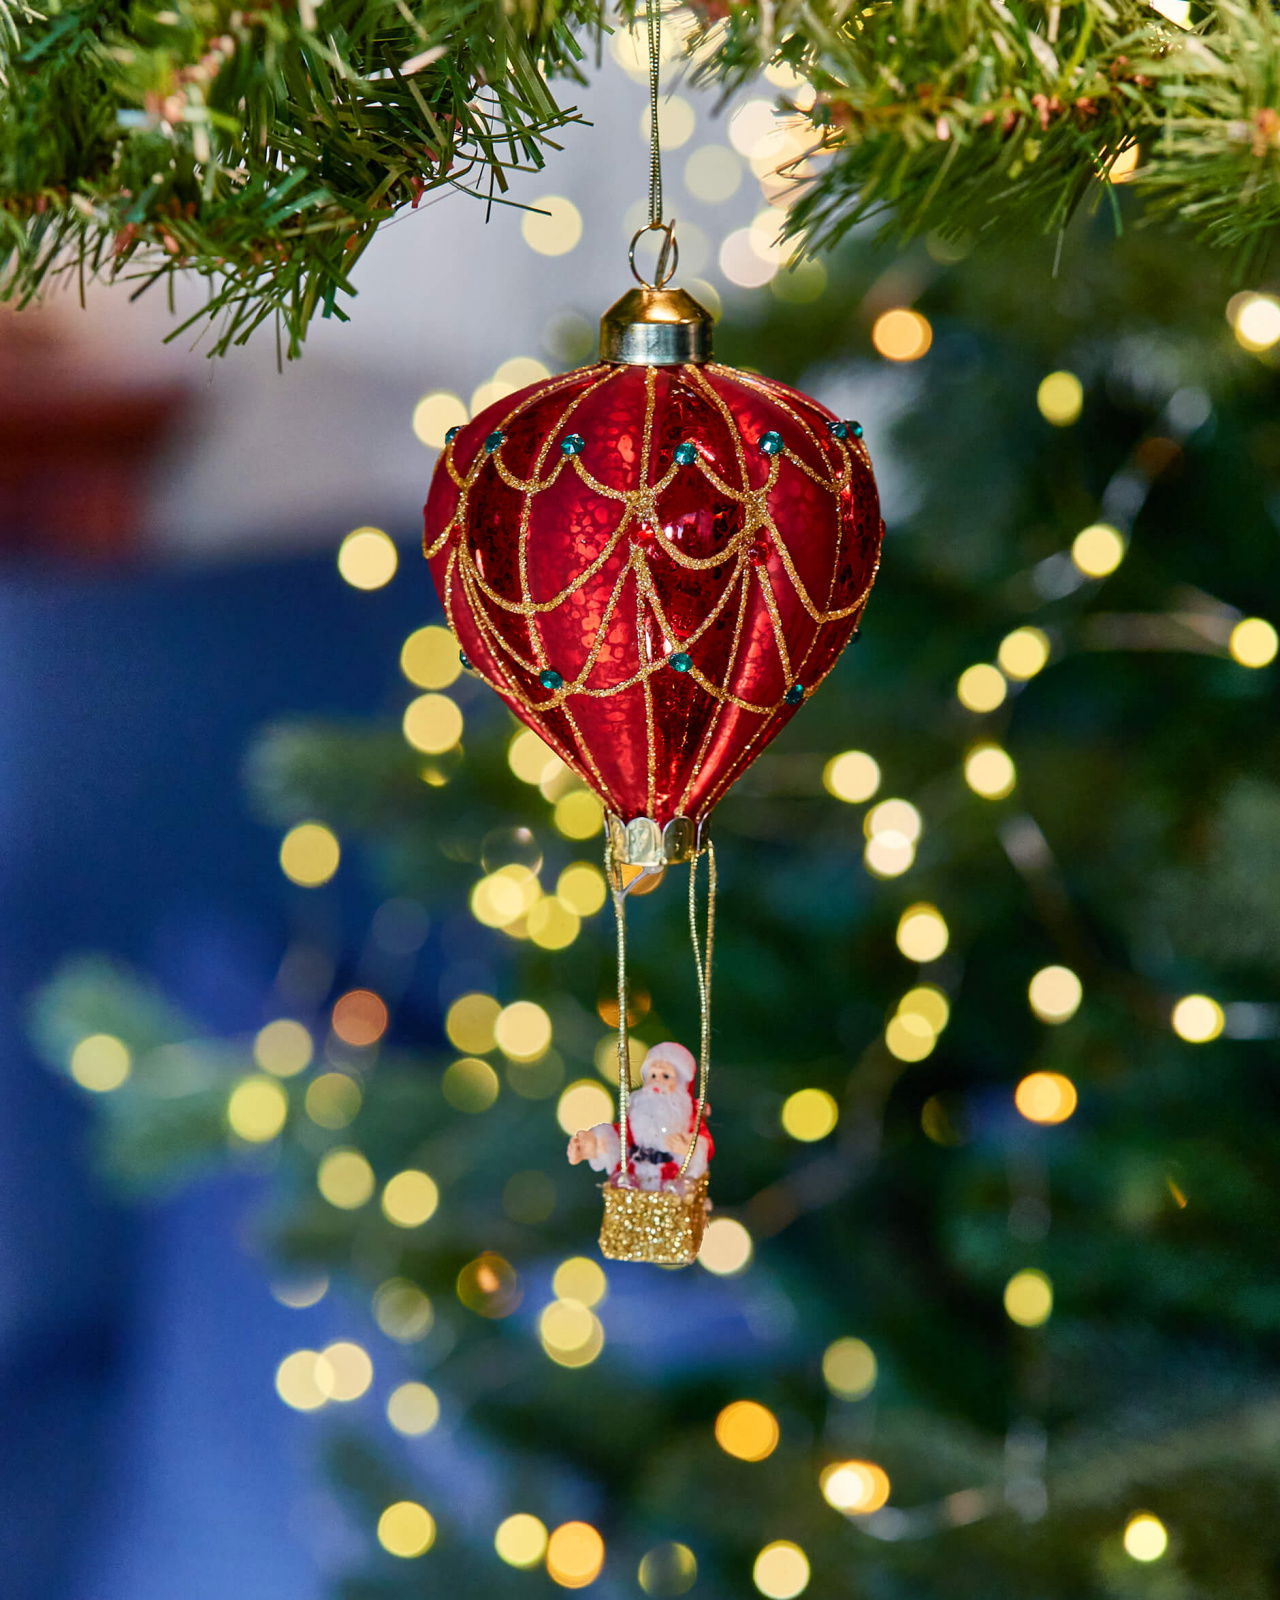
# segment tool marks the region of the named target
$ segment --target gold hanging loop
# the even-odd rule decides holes
[[[663,288],[674,275],[678,267],[679,252],[675,234],[675,223],[652,220],[636,231],[631,240],[628,259],[632,274],[642,287],[654,290]],[[636,262],[637,246],[645,234],[656,231],[663,235],[652,280],[644,276]]]

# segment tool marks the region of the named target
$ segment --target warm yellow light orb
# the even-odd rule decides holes
[[[526,928],[530,941],[542,949],[561,950],[572,944],[580,932],[581,920],[579,914],[557,895],[545,895],[537,901],[528,913]]]
[[[553,1292],[560,1298],[574,1300],[588,1307],[595,1307],[607,1294],[608,1282],[604,1269],[595,1261],[587,1257],[577,1256],[566,1259],[557,1268],[552,1281]]]
[[[921,903],[909,907],[902,915],[897,926],[896,943],[901,953],[909,959],[921,963],[933,961],[945,952],[949,938],[947,925],[941,913],[932,905]]]
[[[289,1103],[287,1093],[273,1077],[253,1075],[240,1080],[229,1096],[226,1111],[228,1125],[236,1136],[249,1143],[266,1143],[276,1138],[283,1128],[288,1114]]]
[[[698,1255],[699,1264],[717,1276],[734,1276],[745,1270],[753,1257],[753,1242],[749,1230],[737,1219],[717,1216],[707,1224]]]
[[[1074,1084],[1064,1075],[1052,1072],[1038,1072],[1027,1075],[1019,1082],[1014,1093],[1015,1104],[1018,1110],[1027,1120],[1042,1124],[1058,1124],[1070,1118],[1078,1105],[1078,1096]]]
[[[825,1089],[813,1087],[796,1091],[786,1098],[781,1109],[781,1123],[784,1130],[790,1137],[802,1142],[813,1142],[824,1138],[833,1131],[838,1121],[839,1107],[833,1096]]]
[[[538,1331],[544,1351],[551,1360],[564,1367],[575,1368],[590,1364],[599,1355],[604,1343],[603,1328],[594,1311],[575,1299],[556,1299],[544,1308],[539,1318]]]
[[[999,707],[1007,697],[1008,685],[1003,673],[996,667],[988,663],[977,663],[966,669],[957,680],[956,694],[962,705],[969,711],[980,714],[988,713]]]
[[[573,840],[581,840],[593,837],[602,830],[604,815],[603,808],[596,796],[585,789],[573,789],[559,797],[555,802],[553,812],[553,824],[562,835]]]
[[[320,1162],[316,1177],[317,1187],[326,1201],[337,1209],[354,1210],[366,1204],[373,1194],[376,1185],[373,1170],[366,1158],[356,1149],[338,1147],[328,1152]]]
[[[294,826],[285,835],[280,846],[279,859],[282,872],[292,882],[303,887],[317,887],[331,880],[338,868],[341,854],[338,839],[331,829],[319,822],[307,821]]]
[[[110,1092],[121,1086],[130,1075],[132,1063],[131,1053],[123,1041],[111,1034],[96,1033],[82,1038],[72,1050],[69,1060],[69,1070],[73,1080],[83,1088],[96,1093]]]
[[[291,1408],[302,1411],[317,1410],[327,1402],[332,1385],[332,1373],[327,1360],[316,1351],[304,1349],[292,1352],[280,1362],[275,1375],[275,1387],[280,1398]]]
[[[779,1540],[766,1545],[757,1555],[753,1568],[753,1580],[758,1591],[769,1600],[793,1600],[807,1588],[810,1576],[810,1564],[802,1548],[791,1541]]]
[[[917,1012],[901,1012],[890,1019],[885,1030],[885,1043],[889,1051],[896,1059],[911,1063],[926,1059],[934,1050],[937,1040],[937,1031],[923,1015]]]
[[[582,1079],[569,1084],[560,1095],[557,1105],[557,1119],[563,1131],[569,1135],[613,1120],[613,1101],[609,1093],[598,1081]]]
[[[1084,390],[1081,381],[1075,374],[1068,371],[1054,371],[1041,380],[1037,390],[1037,405],[1043,417],[1053,425],[1063,427],[1073,424],[1080,416],[1083,404]]]
[[[1053,1308],[1053,1291],[1051,1282],[1047,1275],[1037,1269],[1024,1269],[1012,1275],[1005,1287],[1003,1297],[1004,1306],[1009,1319],[1021,1326],[1031,1328],[1042,1326],[1049,1319]]]
[[[878,353],[887,359],[897,362],[907,362],[917,360],[926,354],[933,342],[933,332],[929,321],[920,313],[910,308],[898,307],[883,312],[876,318],[871,331],[872,342]]]
[[[874,1387],[877,1377],[877,1362],[873,1351],[866,1341],[847,1335],[832,1342],[825,1350],[822,1361],[823,1376],[830,1390],[842,1399],[853,1400],[865,1397]]]
[[[972,747],[965,757],[964,774],[966,782],[973,792],[986,799],[995,800],[1007,797],[1017,784],[1016,768],[1010,756],[1002,747],[993,743],[984,743]]]
[[[494,1028],[495,1041],[505,1055],[515,1061],[532,1061],[543,1055],[550,1046],[552,1039],[552,1023],[547,1013],[540,1005],[530,1001],[518,1001],[502,1009],[495,1021]]]
[[[383,530],[372,527],[361,527],[351,532],[343,540],[336,555],[339,574],[351,586],[368,592],[384,586],[395,576],[398,565],[398,554],[395,544]]]
[[[585,862],[575,862],[563,870],[557,879],[556,892],[559,899],[579,917],[589,916],[602,909],[607,895],[607,889],[603,873],[593,864]]]
[[[583,225],[581,214],[573,203],[563,196],[547,195],[533,200],[522,221],[522,232],[527,245],[537,253],[549,256],[560,256],[574,249],[582,237]]]
[[[747,1462],[759,1462],[771,1455],[779,1442],[780,1430],[776,1417],[768,1408],[753,1400],[737,1400],[724,1407],[717,1416],[714,1427],[716,1441],[725,1453]]]
[[[1051,645],[1047,634],[1037,627],[1025,626],[1014,630],[1003,639],[997,651],[997,660],[1000,668],[1007,677],[1026,681],[1039,673],[1048,663],[1051,652]]]
[[[897,1010],[900,1018],[917,1017],[937,1035],[947,1026],[950,1014],[950,1003],[944,991],[934,985],[928,984],[913,987],[900,1000]]]
[[[402,721],[402,728],[405,739],[412,747],[426,754],[441,754],[454,748],[461,738],[464,727],[463,716],[455,701],[445,694],[430,692],[417,697],[406,707]]]
[[[424,1383],[411,1381],[399,1385],[392,1392],[387,1401],[387,1415],[389,1423],[397,1432],[409,1437],[418,1437],[430,1432],[438,1421],[440,1413],[439,1402],[433,1390]]]
[[[872,797],[878,789],[881,779],[880,767],[873,757],[863,751],[851,750],[836,755],[827,762],[823,774],[823,783],[830,794],[848,803],[860,803]]]
[[[1123,1542],[1126,1553],[1134,1560],[1145,1563],[1156,1561],[1164,1555],[1169,1543],[1167,1530],[1161,1519],[1150,1513],[1138,1513],[1129,1518],[1124,1530]]]
[[[415,405],[412,417],[412,429],[416,437],[428,447],[439,449],[444,447],[449,428],[464,426],[468,419],[467,406],[458,395],[445,391],[436,391],[423,396]]]
[[[320,1353],[325,1366],[317,1369],[317,1382],[328,1398],[338,1402],[351,1402],[361,1397],[369,1388],[373,1379],[373,1363],[363,1347],[351,1341],[338,1341],[329,1345]]]
[[[1206,995],[1194,994],[1181,998],[1172,1009],[1171,1022],[1176,1034],[1186,1042],[1200,1043],[1213,1041],[1222,1033],[1225,1022],[1223,1010],[1216,1000]]]
[[[560,1525],[549,1535],[545,1557],[547,1573],[560,1587],[581,1588],[593,1583],[603,1567],[605,1554],[604,1542],[598,1531],[588,1523],[575,1521]]]
[[[869,810],[863,822],[864,833],[869,839],[886,832],[896,833],[912,844],[918,841],[922,832],[923,822],[919,810],[905,799],[891,798],[878,803]]]
[[[291,1077],[302,1071],[310,1064],[314,1051],[314,1046],[310,1031],[301,1023],[291,1018],[280,1018],[265,1025],[255,1037],[253,1048],[254,1059],[259,1068],[278,1077]]]
[[[1028,984],[1028,997],[1031,1009],[1039,1020],[1053,1024],[1061,1024],[1074,1016],[1083,999],[1083,987],[1080,979],[1072,969],[1059,965],[1050,965],[1036,972]]]
[[[462,670],[457,642],[451,631],[445,627],[430,625],[418,629],[405,640],[400,653],[400,669],[409,682],[422,689],[443,690],[455,682]]]
[[[494,1026],[502,1008],[494,997],[481,993],[468,993],[453,1002],[446,1013],[445,1030],[450,1042],[458,1049],[468,1054],[482,1055],[495,1048]]]
[[[684,1544],[672,1542],[654,1547],[643,1556],[638,1566],[637,1579],[642,1592],[659,1600],[685,1594],[694,1586],[697,1578],[697,1561],[691,1549]]]
[[[860,1459],[829,1464],[820,1475],[819,1484],[823,1496],[832,1507],[847,1514],[865,1515],[881,1509],[888,1501],[891,1491],[890,1478],[878,1464]]]
[[[1075,536],[1071,550],[1072,560],[1081,573],[1091,578],[1102,578],[1116,570],[1125,556],[1127,545],[1125,537],[1110,524],[1098,523],[1088,526]]]
[[[405,1169],[388,1180],[382,1192],[381,1205],[384,1215],[396,1226],[407,1229],[421,1226],[433,1216],[439,1204],[439,1192],[437,1184],[426,1172],[416,1169]]]
[[[382,1332],[398,1342],[408,1344],[424,1338],[434,1325],[435,1317],[434,1307],[428,1296],[414,1283],[404,1278],[392,1278],[379,1285],[372,1298],[372,1309],[375,1321]]]
[[[363,1097],[359,1084],[346,1073],[326,1072],[313,1079],[307,1086],[304,1103],[307,1116],[319,1126],[332,1130],[344,1128],[352,1122],[360,1109]]]
[[[1228,306],[1228,313],[1236,339],[1243,348],[1254,353],[1270,349],[1280,341],[1280,300],[1271,295],[1246,292],[1232,298]]]
[[[1251,617],[1242,620],[1235,625],[1230,635],[1228,647],[1233,658],[1242,665],[1256,669],[1265,667],[1275,659],[1280,646],[1280,638],[1275,627],[1263,618]]]
[[[540,1564],[545,1556],[548,1542],[548,1532],[544,1523],[534,1515],[527,1513],[515,1513],[502,1520],[494,1534],[494,1547],[497,1554],[507,1565],[521,1569],[530,1569]]]
[[[454,1109],[469,1114],[478,1114],[487,1110],[494,1104],[500,1092],[500,1080],[496,1071],[489,1063],[474,1057],[464,1057],[450,1064],[441,1079],[441,1091],[445,1099]]]
[[[426,1508],[413,1501],[399,1501],[389,1506],[382,1512],[377,1525],[377,1539],[388,1553],[401,1558],[412,1559],[423,1555],[433,1544],[436,1534],[435,1521]]]

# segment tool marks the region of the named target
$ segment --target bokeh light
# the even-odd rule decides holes
[[[890,1053],[897,1059],[910,1063],[918,1062],[927,1058],[936,1046],[938,1032],[924,1016],[917,1012],[898,1012],[887,1024],[885,1030],[885,1043]]]
[[[1232,297],[1228,303],[1227,314],[1238,343],[1247,351],[1258,352],[1270,349],[1280,341],[1280,301],[1275,296],[1245,291]]]
[[[919,963],[926,963],[935,960],[945,952],[949,939],[949,932],[944,918],[937,908],[926,903],[918,903],[904,911],[897,926],[896,941],[899,950],[907,958]]]
[[[910,308],[900,307],[885,311],[876,318],[871,331],[872,342],[878,353],[887,359],[898,362],[909,362],[923,357],[932,345],[933,331],[929,321],[920,313]]]
[[[533,1061],[545,1053],[552,1041],[552,1024],[547,1012],[537,1003],[530,1001],[517,1001],[502,1009],[494,1023],[494,1035],[497,1046],[508,1058],[520,1062]]]
[[[551,950],[564,949],[574,942],[581,928],[580,915],[556,895],[546,895],[537,901],[528,914],[526,925],[529,940],[540,948]]]
[[[412,417],[412,431],[421,442],[431,448],[442,449],[446,442],[446,435],[449,429],[463,426],[468,420],[467,406],[457,394],[437,390],[424,396],[416,404]]]
[[[1040,383],[1037,390],[1037,405],[1043,417],[1053,425],[1063,427],[1073,424],[1080,416],[1083,404],[1084,392],[1082,383],[1076,375],[1068,371],[1056,371],[1048,374]]]
[[[311,1062],[314,1051],[314,1044],[309,1030],[302,1023],[290,1018],[279,1018],[265,1025],[255,1037],[253,1048],[254,1059],[259,1068],[278,1077],[291,1077],[303,1071]]]
[[[733,150],[718,144],[706,144],[696,149],[689,155],[684,167],[684,183],[690,194],[707,204],[719,204],[731,199],[741,186],[744,176],[743,164]]]
[[[557,1119],[562,1130],[569,1134],[613,1121],[613,1101],[611,1095],[597,1080],[581,1079],[568,1085],[560,1095],[557,1105]]]
[[[353,989],[343,994],[332,1007],[331,1024],[334,1034],[345,1043],[359,1048],[371,1046],[381,1038],[388,1024],[388,1008],[379,995],[367,989]]]
[[[1016,1108],[1027,1120],[1041,1124],[1058,1124],[1070,1118],[1078,1105],[1078,1095],[1072,1080],[1057,1072],[1039,1071],[1026,1076],[1017,1085],[1014,1094]]]
[[[921,815],[917,808],[906,800],[894,798],[882,801],[869,810],[863,821],[864,832],[869,838],[885,832],[897,833],[913,845],[920,837],[923,825]]]
[[[998,649],[997,660],[1001,671],[1009,678],[1027,680],[1039,673],[1048,663],[1051,652],[1050,640],[1044,631],[1034,626],[1024,626],[1014,630],[1003,639]]]
[[[407,1344],[423,1339],[434,1325],[435,1313],[431,1299],[412,1281],[399,1277],[388,1279],[377,1287],[372,1300],[372,1309],[375,1321],[382,1332],[395,1341]]]
[[[780,1118],[783,1129],[792,1138],[802,1142],[813,1142],[824,1138],[834,1130],[838,1121],[839,1107],[834,1097],[823,1088],[810,1087],[795,1091],[785,1100],[781,1109]]]
[[[556,1299],[544,1308],[539,1317],[538,1326],[539,1337],[544,1351],[551,1360],[562,1367],[575,1368],[590,1364],[599,1355],[604,1343],[603,1327],[595,1314],[589,1307],[574,1299]]]
[[[408,1229],[421,1226],[435,1214],[439,1203],[439,1192],[437,1184],[427,1173],[418,1169],[405,1169],[394,1175],[384,1186],[381,1198],[381,1205],[384,1215],[396,1226]]]
[[[964,763],[965,780],[971,790],[982,798],[996,800],[1007,797],[1013,790],[1017,782],[1016,768],[1010,756],[1001,746],[988,742],[975,745],[967,752]]]
[[[544,1523],[537,1517],[528,1513],[515,1513],[504,1519],[495,1531],[494,1548],[501,1560],[510,1566],[521,1569],[532,1569],[543,1562],[548,1543],[548,1532]]]
[[[377,1540],[387,1552],[400,1558],[411,1559],[423,1555],[433,1544],[436,1534],[435,1521],[426,1508],[416,1502],[404,1500],[389,1505],[380,1515],[377,1526]]]
[[[556,894],[565,905],[579,917],[589,916],[603,908],[607,895],[607,888],[603,873],[593,864],[585,862],[575,862],[566,867],[559,875],[556,885]]]
[[[575,840],[589,839],[602,831],[604,817],[603,807],[595,795],[584,789],[574,789],[555,800],[553,812],[553,824],[564,837]]]
[[[442,690],[454,683],[462,671],[457,641],[449,629],[434,624],[417,629],[405,640],[400,653],[400,668],[406,679],[417,687],[427,690]]]
[[[1222,1033],[1226,1021],[1222,1008],[1216,1000],[1204,994],[1190,994],[1178,1000],[1171,1013],[1171,1023],[1176,1034],[1186,1042],[1199,1043],[1209,1042],[1215,1039]]]
[[[1006,1283],[1003,1294],[1004,1309],[1011,1320],[1022,1327],[1035,1328],[1047,1322],[1053,1311],[1053,1291],[1051,1282],[1047,1275],[1038,1269],[1028,1268],[1015,1273]]]
[[[326,1359],[314,1350],[302,1349],[293,1352],[282,1360],[276,1369],[275,1382],[276,1391],[285,1404],[296,1410],[305,1411],[317,1410],[327,1402],[332,1385],[332,1374]]]
[[[470,895],[469,904],[472,915],[485,926],[510,930],[520,923],[537,904],[541,895],[541,889],[536,873],[527,865],[512,863],[488,874],[477,882]]]
[[[402,728],[405,739],[412,747],[426,754],[441,754],[455,747],[461,739],[464,727],[463,716],[456,702],[447,695],[429,692],[416,697],[406,708],[402,720]]]
[[[492,1251],[486,1251],[465,1265],[458,1274],[455,1287],[459,1301],[469,1309],[487,1318],[500,1319],[517,1309],[523,1297],[523,1291],[518,1274],[506,1259]]]
[[[478,1114],[487,1110],[495,1103],[500,1092],[500,1080],[497,1073],[490,1064],[475,1057],[463,1057],[451,1063],[441,1078],[441,1091],[445,1099],[454,1109],[467,1114]]]
[[[367,1159],[358,1151],[352,1148],[338,1147],[328,1152],[319,1163],[316,1176],[317,1187],[325,1200],[337,1209],[354,1210],[366,1204],[373,1194],[376,1185],[373,1170]]]
[[[228,1099],[226,1113],[229,1127],[236,1136],[249,1143],[265,1143],[277,1137],[284,1127],[288,1115],[289,1103],[286,1092],[275,1078],[256,1074],[244,1078],[235,1085]]]
[[[941,1032],[947,1025],[950,1015],[950,1004],[946,993],[935,985],[925,984],[913,987],[901,999],[898,1006],[898,1015],[904,1017],[917,1017],[936,1034]]]
[[[531,729],[522,729],[513,736],[508,748],[508,763],[515,776],[531,786],[538,786],[547,778],[567,769],[559,756]]]
[[[356,1342],[343,1340],[332,1343],[320,1353],[321,1361],[316,1368],[316,1380],[326,1397],[337,1402],[350,1402],[358,1399],[366,1393],[373,1380],[373,1364],[366,1350]]]
[[[1234,626],[1230,635],[1228,648],[1233,658],[1242,665],[1257,669],[1267,666],[1275,659],[1280,646],[1280,636],[1274,626],[1263,618],[1251,617],[1243,619]]]
[[[455,1048],[467,1054],[480,1055],[489,1052],[495,1045],[494,1026],[502,1008],[497,1000],[489,994],[474,992],[463,995],[453,1002],[446,1013],[445,1026],[446,1035]]]
[[[1102,578],[1116,570],[1124,558],[1127,546],[1125,538],[1115,527],[1105,523],[1097,523],[1089,526],[1076,535],[1071,548],[1071,558],[1078,570],[1087,577]]]
[[[861,1460],[849,1460],[829,1464],[820,1474],[819,1483],[824,1499],[834,1508],[847,1514],[868,1514],[881,1509],[889,1500],[891,1485],[887,1473],[877,1463]]]
[[[593,1583],[603,1567],[605,1555],[604,1541],[598,1531],[587,1522],[574,1521],[562,1524],[552,1531],[548,1538],[545,1559],[548,1574],[558,1585],[568,1588],[581,1588]]]
[[[83,1088],[96,1093],[110,1092],[120,1087],[130,1075],[132,1062],[130,1051],[122,1040],[112,1034],[96,1033],[82,1038],[71,1051],[68,1064],[72,1079]]]
[[[880,767],[873,757],[863,751],[849,750],[832,757],[824,768],[823,783],[830,794],[848,803],[860,803],[869,799],[876,793],[881,781]]]
[[[532,209],[525,211],[522,221],[522,232],[527,245],[537,253],[548,256],[560,256],[574,249],[582,237],[583,229],[582,217],[576,206],[565,197],[557,195],[545,195],[531,202]]]
[[[988,663],[978,663],[967,668],[959,677],[956,688],[957,697],[965,708],[975,713],[983,714],[994,710],[1004,702],[1008,691],[1007,682],[1002,672],[995,666]]]
[[[595,1261],[587,1257],[578,1256],[567,1259],[560,1264],[553,1277],[552,1290],[558,1298],[574,1300],[587,1307],[593,1307],[603,1300],[607,1292],[608,1282],[604,1269]]]
[[[753,1580],[758,1591],[769,1600],[794,1600],[808,1585],[810,1574],[810,1564],[802,1548],[791,1541],[779,1540],[768,1544],[758,1553],[753,1566]]]
[[[1083,999],[1083,985],[1074,970],[1061,965],[1049,965],[1037,971],[1029,982],[1028,995],[1030,1007],[1038,1019],[1047,1023],[1060,1024],[1074,1016]]]
[[[694,1585],[697,1578],[697,1562],[692,1550],[684,1544],[671,1542],[659,1545],[646,1552],[638,1566],[637,1579],[642,1592],[653,1597],[672,1597],[686,1594]]]
[[[430,1432],[439,1421],[440,1407],[436,1394],[426,1383],[410,1381],[398,1385],[388,1397],[386,1409],[389,1423],[399,1433],[408,1437],[418,1437]]]
[[[1123,1534],[1123,1543],[1126,1553],[1134,1560],[1145,1563],[1153,1562],[1159,1559],[1166,1553],[1169,1543],[1167,1530],[1161,1519],[1150,1513],[1143,1512],[1132,1515],[1127,1522]]]
[[[872,1349],[864,1340],[849,1335],[833,1341],[824,1352],[822,1362],[823,1377],[832,1393],[847,1401],[864,1398],[875,1386],[878,1370],[876,1358]]]
[[[359,1112],[363,1098],[360,1085],[347,1073],[327,1072],[317,1077],[308,1085],[304,1099],[305,1110],[309,1118],[320,1127],[335,1130],[348,1126]]]
[[[295,825],[285,835],[280,846],[279,860],[282,871],[291,882],[303,887],[317,887],[331,880],[339,867],[341,851],[337,837],[325,824],[315,821],[308,821]]]
[[[697,1258],[700,1265],[717,1276],[734,1276],[745,1270],[753,1257],[753,1242],[749,1230],[737,1219],[726,1217],[715,1217],[707,1224]]]
[[[1141,145],[1135,139],[1123,147],[1112,160],[1106,170],[1107,181],[1116,185],[1125,184],[1131,180],[1138,167],[1141,156]],[[1165,0],[1166,5],[1171,0]]]
[[[395,544],[382,529],[366,526],[352,531],[341,542],[337,555],[337,564],[340,575],[350,586],[367,591],[378,589],[389,583],[396,573],[398,565],[398,554]]]
[[[756,1401],[744,1399],[732,1402],[722,1409],[715,1420],[714,1429],[716,1441],[724,1453],[746,1462],[761,1462],[771,1455],[777,1446],[780,1436],[779,1424],[772,1411]]]

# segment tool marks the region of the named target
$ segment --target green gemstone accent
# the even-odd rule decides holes
[[[805,687],[797,682],[787,689],[784,699],[787,704],[794,705],[801,703],[805,696]]]
[[[445,441],[446,445],[452,444],[462,429],[460,425],[454,425],[447,430],[445,436]]]
[[[542,687],[550,691],[557,691],[563,686],[564,680],[562,675],[553,668],[547,668],[540,673],[539,680]]]
[[[505,441],[505,436],[501,430],[496,430],[486,437],[484,448],[487,453],[492,453]]]
[[[851,432],[855,438],[860,439],[864,437],[864,427],[858,422],[851,423]]]
[[[682,652],[677,652],[668,657],[668,665],[675,670],[682,673],[689,671],[692,665],[692,660],[689,654]]]
[[[828,422],[829,433],[836,438],[841,439],[846,439],[849,435],[849,425],[842,421],[836,421]]]
[[[581,454],[585,446],[585,440],[581,435],[573,433],[566,436],[561,442],[560,447],[564,455],[573,456]]]
[[[757,442],[761,452],[769,456],[776,456],[783,450],[783,439],[777,431],[769,431],[760,436]]]
[[[697,446],[691,441],[684,441],[677,445],[674,451],[674,458],[678,465],[692,465],[697,459]]]

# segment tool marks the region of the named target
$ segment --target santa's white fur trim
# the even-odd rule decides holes
[[[653,1046],[646,1054],[641,1070],[642,1074],[652,1064],[662,1063],[671,1067],[684,1085],[692,1084],[697,1068],[697,1063],[691,1052],[681,1044],[674,1042],[665,1042]]]

